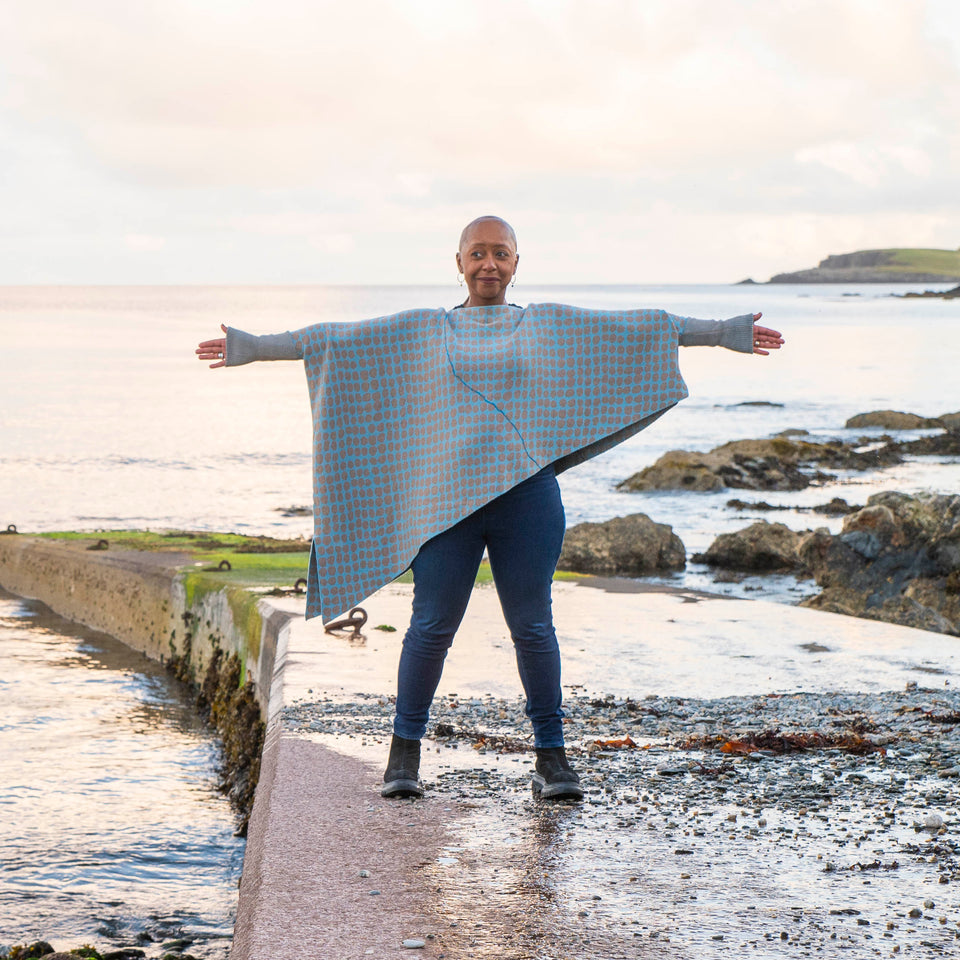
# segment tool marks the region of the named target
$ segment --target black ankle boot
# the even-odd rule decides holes
[[[545,799],[568,799],[581,800],[584,794],[578,776],[571,767],[566,757],[564,746],[554,748],[537,748],[535,772],[532,779],[532,788],[535,797]]]
[[[394,734],[392,739],[388,762],[384,777],[384,786],[381,791],[381,796],[393,798],[422,797],[423,787],[419,780],[420,748],[420,741],[404,739]]]

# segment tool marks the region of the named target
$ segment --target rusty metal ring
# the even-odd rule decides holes
[[[300,594],[305,593],[308,585],[306,578],[298,578],[294,585],[294,589],[295,593]]]
[[[367,622],[368,616],[365,610],[361,607],[355,607],[350,610],[348,616],[339,620],[328,623],[324,625],[325,632],[331,632],[345,630],[351,630],[355,633],[358,633],[363,625]]]
[[[228,560],[224,559],[220,561],[217,569],[221,571],[228,571],[232,570],[232,565]]]

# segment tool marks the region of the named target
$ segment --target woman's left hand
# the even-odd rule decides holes
[[[200,342],[195,352],[199,360],[213,360],[217,361],[209,365],[211,369],[222,367],[226,365],[226,337]],[[226,334],[228,329],[221,323],[221,330]]]
[[[769,350],[778,350],[785,342],[780,332],[760,325],[755,322],[761,318],[762,312],[753,315],[754,322],[753,331],[753,353],[764,356],[769,355]]]

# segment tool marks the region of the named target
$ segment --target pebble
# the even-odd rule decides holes
[[[944,824],[942,816],[937,813],[929,813],[924,818],[923,825],[925,829],[932,830],[939,830]]]
[[[661,776],[674,776],[684,774],[688,772],[688,767],[676,764],[667,763],[657,764],[656,773]]]
[[[401,946],[408,949],[420,949],[425,948],[426,942],[423,940],[414,938],[403,939]]]

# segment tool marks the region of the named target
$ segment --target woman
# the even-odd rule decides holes
[[[307,617],[337,615],[410,567],[414,578],[413,612],[400,657],[394,732],[381,795],[388,797],[421,796],[420,746],[446,654],[463,615],[485,548],[493,576],[514,644],[536,751],[533,791],[543,799],[581,799],[584,791],[564,752],[559,653],[551,615],[550,586],[563,539],[564,519],[556,473],[610,448],[645,427],[687,394],[676,364],[676,345],[719,345],[764,356],[784,343],[779,332],[757,325],[760,313],[717,322],[674,317],[662,311],[590,311],[556,304],[509,305],[506,296],[519,262],[515,232],[502,218],[487,216],[472,221],[462,232],[456,262],[469,296],[454,309],[411,311],[361,323],[327,323],[284,334],[257,338],[222,326],[226,337],[200,343],[196,354],[215,368],[258,360],[305,359],[314,417],[314,533],[308,582]]]

